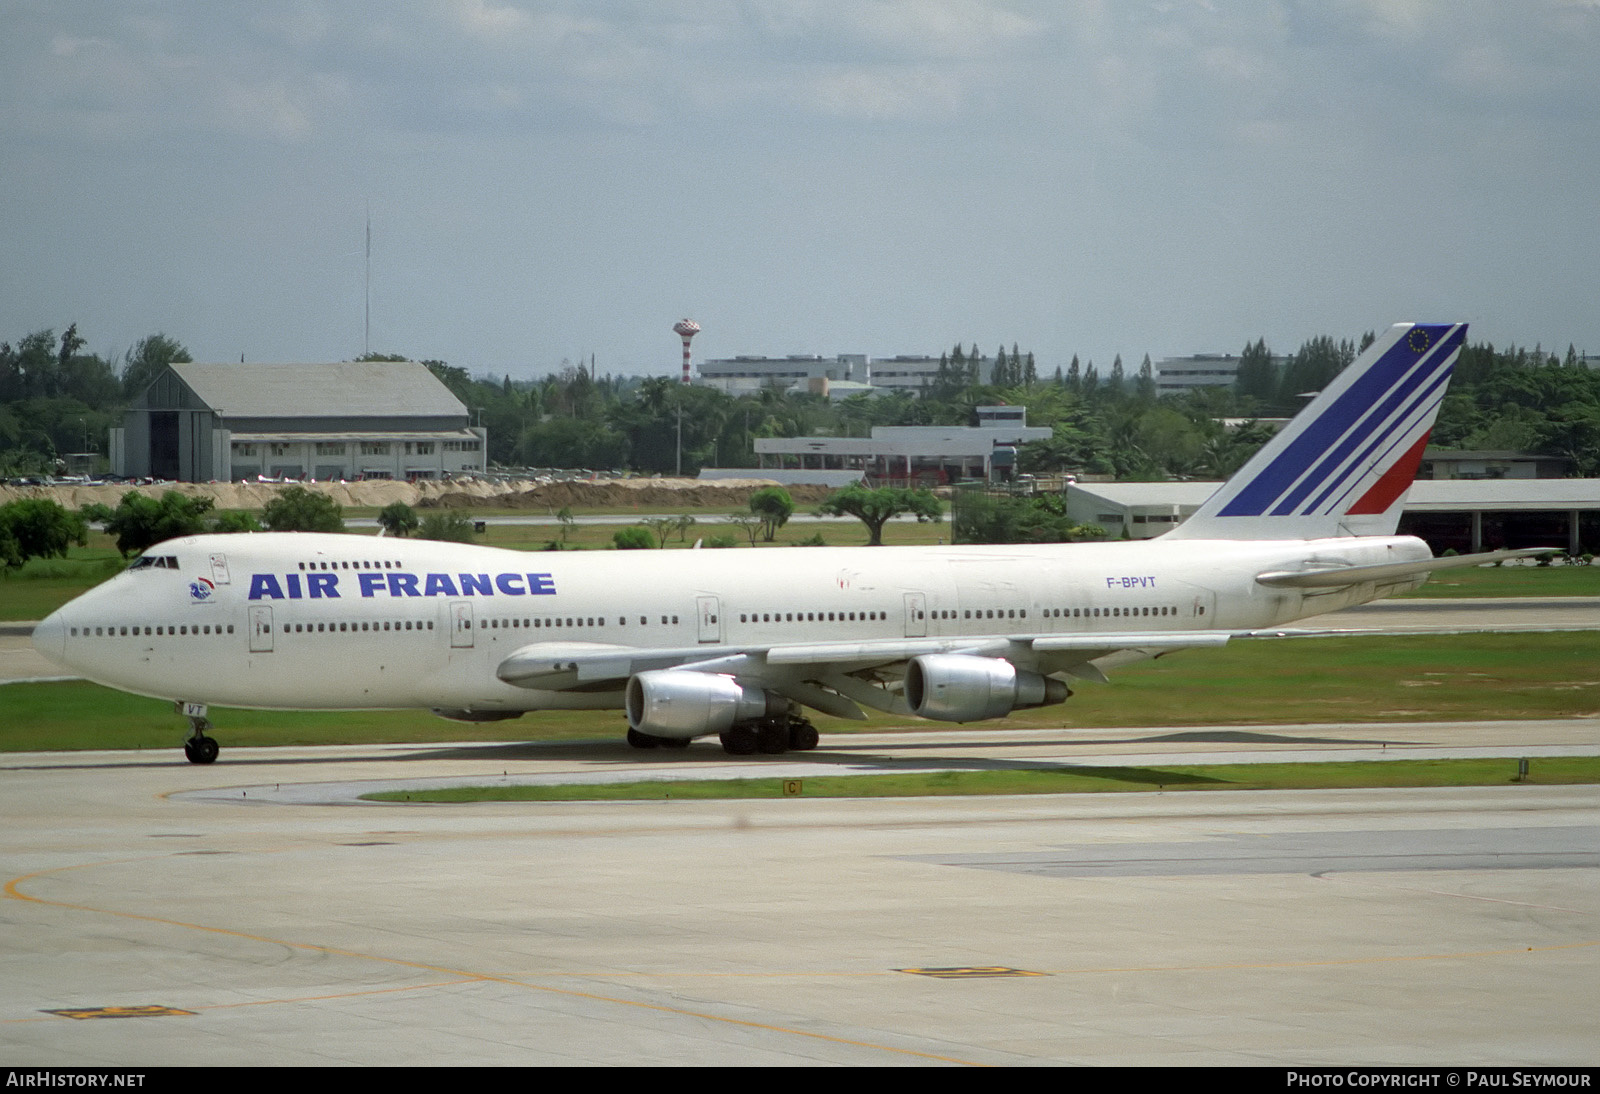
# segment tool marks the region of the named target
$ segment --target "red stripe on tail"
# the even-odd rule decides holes
[[[1413,482],[1432,430],[1426,433],[1347,511],[1348,515],[1368,515],[1385,513]]]

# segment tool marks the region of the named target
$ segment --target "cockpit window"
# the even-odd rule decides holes
[[[174,556],[164,556],[142,555],[129,566],[130,571],[152,568],[163,568],[175,571],[179,569],[178,559]]]

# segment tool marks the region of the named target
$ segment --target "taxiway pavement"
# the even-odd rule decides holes
[[[966,799],[426,805],[358,804],[331,786],[445,778],[649,772],[668,763],[613,743],[231,750],[216,767],[192,768],[174,754],[40,753],[0,756],[0,956],[0,1060],[12,1065],[307,1064],[1595,1064],[1600,948],[1600,787],[1513,786],[1466,790],[1168,793]],[[1173,761],[1175,757],[1596,749],[1600,720],[1549,722],[950,733],[828,738],[812,761],[847,768],[963,763]],[[690,763],[756,768],[705,747]],[[281,795],[290,786],[325,788],[307,799]],[[100,1007],[123,1017],[76,1017]]]

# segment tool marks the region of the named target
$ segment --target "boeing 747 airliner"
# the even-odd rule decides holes
[[[219,751],[206,713],[210,705],[276,709],[424,708],[464,721],[495,720],[541,710],[619,708],[626,711],[629,741],[637,747],[680,747],[712,733],[734,754],[813,748],[819,737],[804,711],[863,719],[863,708],[960,723],[1003,717],[1014,710],[1064,702],[1070,678],[1102,680],[1105,668],[1179,649],[1221,645],[1233,637],[1414,588],[1434,569],[1508,557],[1509,552],[1435,560],[1422,540],[1393,534],[1465,335],[1465,325],[1399,324],[1379,338],[1185,523],[1153,541],[1087,544],[540,553],[356,535],[273,533],[186,537],[152,547],[121,574],[70,603],[37,626],[33,641],[42,654],[100,684],[175,701],[192,724],[184,749],[191,762],[210,763]]]

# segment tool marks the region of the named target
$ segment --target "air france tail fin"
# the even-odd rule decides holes
[[[1267,540],[1393,534],[1465,337],[1466,324],[1435,325],[1398,323],[1381,336],[1189,518],[1165,538]]]

